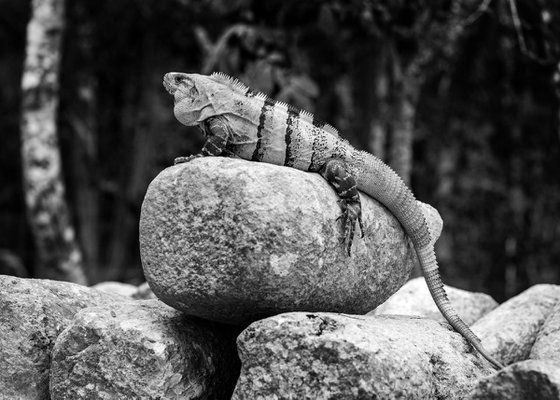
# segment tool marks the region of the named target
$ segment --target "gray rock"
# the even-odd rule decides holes
[[[85,307],[106,304],[114,304],[127,299],[123,297],[108,294],[79,285],[67,282],[33,279],[24,279],[0,275],[0,394],[2,399],[49,399],[48,392],[51,350],[57,337],[70,322],[76,312]]]
[[[98,290],[108,293],[111,293],[131,297],[137,293],[138,289],[137,287],[131,284],[121,282],[113,281],[107,281],[101,282],[96,284],[92,286],[92,288]]]
[[[384,303],[368,314],[373,315],[380,315],[389,314],[419,316],[434,319],[440,321],[446,321],[434,302],[430,294],[423,276],[409,281]],[[467,291],[448,286],[444,286],[449,298],[449,299],[458,314],[466,324],[470,325],[487,313],[497,307],[498,303],[490,296],[486,294]]]
[[[350,258],[339,241],[342,237],[342,223],[336,220],[341,214],[336,194],[319,175],[273,165],[209,156],[166,169],[150,184],[143,204],[140,225],[140,247],[145,276],[155,294],[166,303],[189,314],[219,321],[242,324],[285,311],[314,310],[366,313],[384,301],[406,281],[412,267],[415,255],[398,221],[379,203],[362,194],[365,238],[356,235]],[[431,224],[436,224],[433,211]]]
[[[71,324],[60,334],[53,348],[50,391],[53,399],[176,399],[229,399],[237,377],[238,367],[235,345],[235,333],[231,329],[204,321],[189,319],[177,311],[156,300],[131,301],[112,306],[87,308],[79,312]]]
[[[155,299],[157,298],[151,289],[148,283],[146,281],[137,287],[137,288],[136,292],[131,296],[135,299],[142,300]]]
[[[434,320],[397,316],[357,316],[329,313],[287,313],[253,323],[238,337],[238,349],[242,364],[241,374],[232,398],[237,400],[262,398],[281,399],[459,399],[473,388],[477,380],[493,373],[493,368],[466,344],[460,335]]]
[[[560,303],[559,303],[550,314],[540,330],[530,353],[530,358],[533,359],[554,361],[560,364]]]
[[[560,285],[539,284],[535,285],[505,302],[472,325],[473,332],[477,334],[486,348],[505,364],[510,364],[528,359],[533,345],[543,324],[560,300]]]
[[[473,390],[466,398],[468,400],[556,400],[560,399],[560,365],[552,362],[528,360],[516,363],[506,368],[491,376],[481,380]]]
[[[443,228],[443,221],[438,211],[433,207],[428,204],[418,201],[418,203],[427,223],[431,238],[432,245],[434,244],[440,236]]]

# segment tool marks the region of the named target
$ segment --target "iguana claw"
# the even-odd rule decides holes
[[[351,248],[353,241],[355,230],[356,223],[357,221],[360,228],[361,237],[364,237],[362,217],[361,214],[361,206],[359,202],[351,202],[342,198],[339,202],[340,202],[343,212],[336,220],[343,219],[343,224],[344,234],[342,242],[346,242],[346,249],[349,256],[351,255]]]
[[[189,156],[185,156],[177,157],[174,159],[174,165],[178,165],[177,164],[189,162],[196,158],[199,158],[204,156],[204,155],[200,153],[198,154],[193,155]]]

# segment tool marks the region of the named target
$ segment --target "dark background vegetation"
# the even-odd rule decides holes
[[[198,133],[179,124],[172,115],[172,100],[161,85],[163,74],[170,71],[198,72],[225,71],[261,90],[313,111],[320,118],[337,126],[356,147],[373,151],[372,115],[399,119],[382,107],[396,102],[394,93],[407,93],[399,84],[414,82],[414,118],[410,183],[418,199],[436,206],[444,219],[444,230],[436,248],[444,281],[452,286],[489,292],[500,302],[538,282],[560,283],[560,73],[558,69],[560,12],[555,0],[515,0],[520,19],[513,16],[510,1],[231,1],[147,0],[67,1],[62,59],[58,128],[67,196],[90,281],[123,280],[137,283],[143,280],[138,248],[138,217],[147,184],[177,156],[198,152],[203,140]],[[30,4],[21,0],[0,0],[0,254],[5,265],[23,262],[17,273],[35,276],[36,255],[24,205],[20,148],[21,81]],[[408,80],[382,79],[387,65],[413,66]],[[386,64],[388,58],[399,62]]]

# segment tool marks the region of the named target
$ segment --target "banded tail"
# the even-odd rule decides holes
[[[359,189],[378,200],[388,208],[399,221],[413,242],[427,286],[434,301],[441,313],[457,332],[461,334],[482,356],[498,369],[505,367],[493,357],[489,353],[483,346],[480,340],[457,314],[450,302],[444,289],[439,270],[429,229],[424,216],[414,196],[398,175],[389,167],[376,157],[364,152],[359,152],[356,156],[357,161],[356,172]]]

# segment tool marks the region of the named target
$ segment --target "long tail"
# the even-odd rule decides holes
[[[443,283],[440,276],[437,261],[435,257],[434,249],[432,244],[416,250],[426,282],[432,297],[435,303],[442,314],[455,330],[465,337],[470,344],[477,349],[480,354],[498,369],[504,369],[503,365],[488,353],[488,352],[483,346],[480,339],[472,331],[458,315],[452,306],[443,287]]]
[[[432,297],[438,308],[447,321],[486,359],[499,370],[505,367],[489,354],[487,350],[482,346],[481,341],[461,319],[451,305],[443,286],[428,226],[424,216],[414,196],[398,175],[389,167],[377,158],[368,153],[360,152],[354,155],[357,164],[356,171],[359,189],[370,195],[385,205],[399,221],[413,242],[426,282]]]

